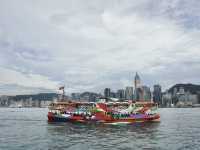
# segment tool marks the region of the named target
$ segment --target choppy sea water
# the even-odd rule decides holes
[[[171,108],[163,108],[159,110],[161,115],[161,123],[138,123],[131,125],[123,125],[119,126],[109,125],[103,125],[75,123],[48,123],[46,117],[48,110],[43,108],[0,108],[0,150],[45,150],[43,149],[52,150],[62,150],[66,149],[73,150],[94,150],[112,149],[114,150],[118,149],[123,150],[135,149],[154,150],[181,150],[186,149],[191,150],[195,149],[200,150],[200,108],[177,108],[179,109]]]

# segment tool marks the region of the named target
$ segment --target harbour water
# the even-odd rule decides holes
[[[66,149],[73,150],[94,150],[113,149],[127,150],[132,149],[157,150],[179,150],[186,149],[191,150],[195,149],[200,150],[200,108],[163,108],[159,110],[161,117],[161,123],[138,123],[131,125],[121,125],[121,126],[89,124],[73,123],[48,123],[46,115],[48,110],[45,108],[0,108],[0,150],[42,150],[46,149],[49,150],[62,150]]]

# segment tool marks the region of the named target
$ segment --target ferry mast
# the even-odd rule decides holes
[[[63,86],[59,87],[59,90],[62,90],[62,96],[61,101],[64,101],[65,97],[65,88],[66,87]]]

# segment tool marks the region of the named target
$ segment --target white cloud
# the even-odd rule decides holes
[[[48,6],[46,1],[26,1],[12,2],[8,0],[1,0],[0,3],[0,55],[1,71],[4,76],[0,77],[0,84],[17,84],[25,87],[54,89],[60,82],[68,86],[68,92],[75,91],[102,91],[103,88],[108,86],[115,89],[120,88],[132,84],[130,73],[141,72],[144,76],[144,83],[151,85],[155,83],[159,83],[165,87],[178,82],[194,82],[199,83],[197,78],[200,74],[199,69],[200,43],[199,45],[200,34],[198,22],[199,18],[199,2],[194,0],[189,2],[177,0],[155,1],[144,0],[138,1],[83,1],[48,1]],[[23,83],[18,80],[19,78]]]
[[[41,88],[53,90],[57,89],[59,85],[59,83],[55,81],[52,81],[47,77],[37,74],[23,74],[19,72],[13,70],[2,68],[0,68],[0,72],[1,76],[0,80],[0,84],[13,84],[26,87],[33,88]]]

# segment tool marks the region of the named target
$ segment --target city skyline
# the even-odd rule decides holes
[[[195,107],[199,105],[200,101],[200,85],[188,84],[178,84],[174,85],[167,90],[162,92],[162,86],[158,84],[153,85],[153,90],[142,82],[142,79],[138,73],[136,72],[134,79],[134,86],[127,86],[123,88],[118,88],[116,91],[106,86],[103,92],[97,93],[89,91],[80,92],[72,93],[66,95],[65,88],[64,86],[59,87],[59,90],[62,91],[62,94],[54,93],[42,93],[34,95],[21,95],[11,96],[7,95],[3,96],[0,96],[0,106],[5,107],[45,107],[53,101],[66,101],[70,100],[74,101],[94,102],[101,101],[131,101],[129,100],[138,101],[155,102],[161,107]]]
[[[152,88],[154,84],[160,84],[164,90],[177,83],[191,83],[200,84],[199,78],[200,74],[200,63],[199,59],[200,53],[200,46],[199,42],[200,36],[200,18],[199,20],[200,2],[197,0],[188,1],[172,0],[160,1],[156,0],[126,1],[87,1],[44,1],[24,0],[18,1],[0,0],[0,75],[0,95],[9,95],[26,94],[56,91],[60,85],[65,85],[67,93],[88,91],[101,92],[106,86],[115,89],[133,85],[134,72],[138,72],[142,78],[144,84]]]

